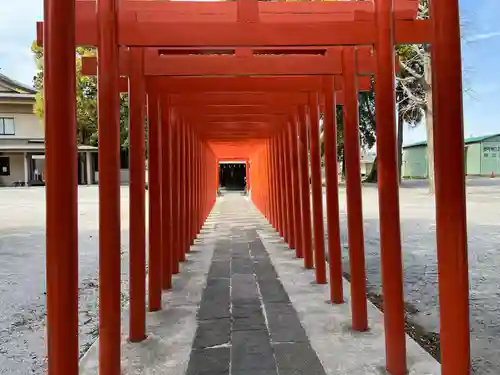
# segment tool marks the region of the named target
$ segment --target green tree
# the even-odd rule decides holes
[[[98,116],[97,95],[97,78],[94,76],[86,76],[82,75],[82,57],[87,56],[95,56],[95,49],[86,47],[77,47],[76,52],[76,110],[77,132],[76,136],[79,144],[97,146],[98,142],[97,120]],[[33,53],[37,69],[37,72],[33,80],[34,86],[38,91],[34,111],[37,116],[43,121],[44,114],[43,97],[43,48],[33,42],[31,49]],[[128,150],[128,94],[120,94],[120,130],[122,150],[126,153]]]

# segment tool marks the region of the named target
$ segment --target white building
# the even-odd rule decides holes
[[[34,109],[36,90],[0,74],[0,186],[13,186],[44,185],[45,156],[44,126],[34,113]],[[91,184],[95,180],[94,176],[93,153],[97,152],[97,148],[90,146],[79,146],[79,183]]]

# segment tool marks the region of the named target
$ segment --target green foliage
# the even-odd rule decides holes
[[[97,79],[95,76],[86,76],[82,75],[82,56],[95,56],[95,48],[79,47],[76,50],[76,110],[77,132],[76,136],[79,144],[97,146],[98,144],[98,120]],[[34,111],[37,116],[43,121],[44,114],[43,109],[43,48],[33,42],[31,49],[34,57],[37,69],[37,73],[33,80],[34,87],[38,90]],[[120,132],[122,149],[128,150],[128,98],[127,94],[120,94]]]

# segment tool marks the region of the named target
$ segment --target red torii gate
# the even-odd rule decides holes
[[[328,74],[341,73],[347,63],[343,57],[342,49],[326,49],[325,57],[312,55],[313,61],[295,50],[280,51],[281,54],[288,52],[293,54],[278,57],[266,55],[251,55],[248,50],[236,49],[234,55],[218,55],[198,56],[203,50],[188,50],[189,56],[184,56],[182,51],[161,50],[168,57],[159,57],[159,49],[151,49],[145,57],[144,72],[145,76],[170,75],[225,75],[226,71],[244,74],[276,75],[279,70],[276,64],[281,61],[281,74]],[[271,82],[258,78],[209,78],[201,79],[163,80],[165,87],[162,91],[202,91],[217,87],[223,91],[236,89],[245,91],[269,89],[283,90],[288,89],[322,91],[328,96],[327,91],[340,90],[343,84],[343,78],[318,77],[318,79],[290,78],[282,77]],[[198,103],[195,118],[188,115],[193,121],[211,129],[216,127],[218,132],[227,133],[232,126],[253,125],[255,134],[239,134],[238,138],[269,138],[262,127],[255,128],[256,125],[263,125],[278,122],[286,122],[287,113],[275,113],[276,104],[268,107],[268,113],[262,113],[262,106],[259,107],[259,113],[248,112],[249,107],[240,108],[216,106],[217,112],[210,114],[210,106],[198,107],[203,103]],[[323,242],[318,240],[323,237],[322,214],[320,192],[316,188],[314,196],[316,200],[315,221],[315,253],[318,257],[316,264],[324,264],[323,254],[324,250]],[[354,51],[359,60],[351,62],[359,74],[374,74],[374,61],[369,47]],[[298,232],[308,227],[290,223],[288,228],[284,229],[282,234],[292,248],[296,247],[293,228]],[[342,274],[338,272],[332,286],[332,301],[342,301]],[[338,236],[330,236],[330,259],[336,259],[335,264],[340,264],[341,260]],[[91,56],[83,59],[83,74],[97,74],[97,60]],[[121,74],[128,75],[127,70],[132,70],[128,51],[123,51],[120,57]],[[310,252],[310,244],[305,244],[303,249],[297,246],[297,255],[306,254],[305,263],[306,268],[312,268],[312,258],[306,257]],[[350,201],[353,205],[361,202],[356,195],[361,193],[352,191],[355,179],[351,178],[348,186]],[[370,77],[360,77],[357,90],[366,91],[371,88]],[[329,183],[328,192],[330,207],[336,200],[336,185]],[[365,289],[359,287],[359,305],[362,311],[366,310]],[[317,266],[317,282],[326,283],[326,276],[324,267]],[[331,216],[329,221],[333,227],[338,227],[338,208],[328,210],[330,216],[336,211],[336,218]],[[347,160],[349,164],[353,163],[352,170],[359,169],[359,154]],[[353,268],[364,269],[364,262],[358,261],[353,264]],[[366,314],[363,313],[362,323],[357,324],[358,328],[366,326]],[[350,141],[355,142],[349,149],[357,150],[357,135]],[[337,104],[342,104],[343,95],[341,91],[337,96]],[[175,70],[175,63],[183,65],[182,70]],[[364,270],[359,273],[360,281],[364,281]],[[318,50],[304,50],[300,53],[312,52],[316,54]],[[172,61],[169,56],[180,53],[182,57],[176,56]],[[285,183],[281,188],[290,194]],[[212,132],[211,136],[205,136],[208,140],[215,137]],[[248,160],[250,155],[244,155],[243,159]],[[336,170],[329,173],[333,176],[337,174]],[[295,217],[286,219],[295,222]],[[355,302],[353,309],[359,310]],[[311,233],[304,233],[306,239]],[[290,111],[290,102],[286,108]],[[236,138],[233,129],[232,138]],[[284,99],[290,101],[289,95]],[[361,244],[359,250],[364,252]],[[330,65],[320,60],[326,60]],[[357,225],[363,225],[360,220]],[[357,231],[363,231],[361,226]],[[148,65],[147,60],[153,61]]]
[[[417,2],[380,0],[373,2],[291,3],[259,3],[251,1],[199,4],[135,1],[101,0],[96,4],[92,1],[45,0],[45,87],[47,134],[47,267],[49,350],[49,375],[78,374],[77,309],[77,268],[76,161],[74,103],[74,45],[98,45],[99,60],[100,204],[100,265],[108,273],[100,291],[101,338],[100,371],[106,374],[118,374],[120,365],[119,266],[119,220],[118,139],[119,45],[132,47],[140,65],[140,47],[163,46],[185,48],[204,46],[216,48],[241,47],[291,47],[299,49],[310,46],[357,45],[374,45],[376,64],[377,149],[379,168],[379,192],[383,282],[388,371],[393,375],[405,373],[404,325],[397,175],[395,145],[394,60],[394,44],[432,42],[434,101],[435,130],[437,230],[441,316],[442,374],[468,374],[470,370],[468,318],[468,286],[463,169],[463,124],[461,102],[461,71],[457,0],[433,1],[430,9],[434,21],[415,21]],[[293,172],[294,152],[285,158],[286,137],[282,135],[268,141],[256,159],[264,174],[255,174],[256,204],[278,228],[289,226],[277,189],[290,175],[280,172],[280,165]],[[175,151],[197,169],[197,174],[181,175],[183,182],[195,182],[201,190],[190,190],[188,197],[197,196],[199,227],[214,201],[214,154],[198,139],[189,143],[185,127],[180,120],[177,131],[168,131],[155,152],[173,161],[173,155],[165,144],[174,144],[171,134],[183,144]],[[360,200],[359,170],[353,169],[359,149],[346,153],[347,178],[352,184],[357,201],[349,201],[349,245],[354,249],[350,257],[351,264],[363,262],[362,219]],[[357,102],[355,80],[354,48],[346,48],[345,59],[351,62],[343,68],[346,142],[357,143]],[[140,71],[134,69],[130,76],[142,98],[131,99],[131,153],[140,154],[144,149],[144,131],[139,125],[143,123],[144,95],[150,84],[142,80]],[[295,120],[300,123],[297,162],[299,178],[304,179],[303,166],[307,167],[307,156],[304,143],[307,120],[318,123],[318,89],[310,89],[309,113],[301,106]],[[142,210],[144,197],[143,185],[138,173],[145,164],[144,156],[135,158],[131,173],[131,207]],[[310,126],[313,193],[313,207],[317,207],[319,160],[317,133]],[[334,139],[333,97],[325,96],[325,139]],[[144,263],[139,247],[143,234],[138,231],[131,245],[131,263],[138,265]],[[366,295],[353,292],[363,290],[360,275],[352,273],[353,304]],[[167,78],[156,78],[151,94],[156,96],[169,87]],[[363,312],[353,310],[353,326],[361,330],[366,328]],[[155,182],[170,197],[174,196],[163,177]],[[332,162],[332,143],[325,142],[327,162]],[[329,233],[335,233],[330,216],[332,204],[328,197]],[[60,170],[72,171],[64,180],[55,177]],[[334,188],[332,169],[327,165],[327,179]],[[137,279],[144,272],[135,268],[130,277]],[[293,125],[288,132],[289,146],[293,145]],[[191,218],[183,217],[181,227],[185,229]],[[168,123],[172,118],[162,110],[162,119]],[[142,222],[141,213],[137,212],[137,223]],[[184,215],[179,205],[177,214]]]

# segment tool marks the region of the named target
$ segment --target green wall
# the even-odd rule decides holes
[[[482,153],[481,158],[481,174],[490,176],[492,172],[496,175],[500,175],[500,141],[499,136],[495,138],[489,139],[481,144]]]
[[[474,143],[469,143],[466,147],[464,155],[467,175],[475,175],[490,176],[492,172],[497,176],[500,176],[500,137],[489,138],[485,141]],[[428,178],[427,153],[427,145],[421,146],[410,147],[403,150],[403,178]]]
[[[466,170],[466,175],[480,175],[481,173],[482,155],[481,157],[482,150],[481,143],[473,143],[475,144],[470,144],[466,146],[465,156]]]
[[[426,146],[419,146],[417,147],[413,147],[407,148],[403,150],[403,178],[427,178],[428,174],[427,161]]]

